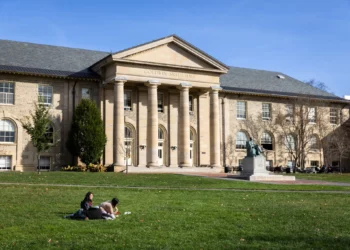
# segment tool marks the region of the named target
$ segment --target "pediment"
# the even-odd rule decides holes
[[[196,69],[226,72],[228,70],[227,66],[213,58],[176,36],[172,36],[164,38],[145,44],[141,45],[113,54],[113,60],[157,65],[172,66]]]

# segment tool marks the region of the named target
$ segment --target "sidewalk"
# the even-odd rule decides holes
[[[296,180],[294,181],[253,181],[256,182],[261,183],[276,184],[297,185],[321,185],[340,186],[350,186],[350,183],[334,182],[330,182],[318,180],[312,180],[298,179],[296,175]],[[210,178],[221,179],[229,180],[234,181],[248,181],[248,180],[240,178],[240,176],[227,173],[191,173],[185,172],[187,173],[180,173],[178,174],[193,176],[198,176]]]

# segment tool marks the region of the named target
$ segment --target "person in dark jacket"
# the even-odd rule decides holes
[[[91,209],[92,205],[93,193],[91,192],[87,192],[83,201],[81,201],[80,207],[85,211],[89,210],[90,207]]]
[[[80,204],[80,209],[76,212],[73,214],[72,214],[65,216],[65,218],[78,219],[84,220],[88,220],[90,216],[91,217],[96,217],[93,213],[92,211],[99,210],[99,209],[92,207],[93,193],[91,192],[87,192],[83,200]],[[98,218],[98,215],[97,216]]]

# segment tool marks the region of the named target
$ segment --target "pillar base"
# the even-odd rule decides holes
[[[183,164],[179,164],[180,169],[181,168],[185,168],[192,167],[192,165],[188,163],[181,163]]]
[[[159,167],[160,167],[159,163],[148,163],[146,167],[150,168]]]
[[[210,164],[210,167],[213,168],[220,168],[223,167],[219,164]]]
[[[125,171],[126,167],[127,166],[119,165],[114,165],[114,172],[121,172]]]

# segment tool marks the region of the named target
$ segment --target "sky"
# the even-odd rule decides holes
[[[350,78],[348,74],[350,68],[350,0],[209,0],[164,0],[160,1],[144,0],[106,0],[102,1],[78,0],[47,0],[43,1],[17,0],[0,0],[0,39],[11,40],[112,52],[117,51],[173,34],[177,35],[229,66],[268,70],[281,72],[302,81],[314,80],[325,83],[330,92],[339,96],[350,95]]]

